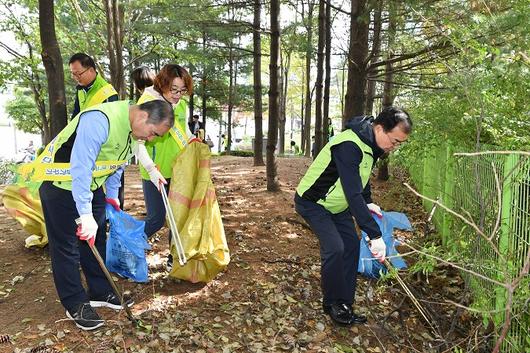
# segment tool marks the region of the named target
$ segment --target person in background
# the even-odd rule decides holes
[[[108,102],[117,101],[119,97],[117,92],[112,85],[105,80],[102,76],[98,74],[94,60],[85,53],[77,53],[72,55],[69,61],[69,65],[71,76],[77,83],[75,100],[74,104],[74,108],[71,115],[73,119],[80,111],[95,105]]]
[[[154,82],[155,76],[153,72],[149,68],[145,66],[139,66],[133,70],[131,74],[131,78],[134,84],[136,96],[136,101],[137,101],[146,88],[152,86]]]
[[[311,156],[314,160],[315,156],[315,136],[312,136],[311,139]]]
[[[201,130],[205,131],[204,130],[204,123],[200,121],[199,120],[199,115],[195,114],[194,114],[190,123],[189,121],[189,128],[192,134],[194,134],[194,135],[202,140],[203,138],[199,135],[201,135]]]
[[[174,118],[172,108],[169,104],[159,101],[130,106],[128,101],[118,101],[95,106],[91,109],[80,112],[57,136],[44,150],[41,166],[48,164],[50,169],[62,175],[69,171],[70,180],[55,180],[52,174],[46,173],[39,190],[49,243],[54,282],[60,300],[66,311],[66,316],[75,322],[76,326],[84,330],[93,330],[103,325],[103,321],[94,309],[96,307],[106,307],[117,310],[123,309],[121,300],[113,290],[90,248],[95,246],[104,260],[106,255],[106,243],[105,208],[106,202],[119,209],[117,198],[119,185],[125,162],[129,159],[136,148],[135,140],[151,140],[166,133],[173,124]],[[83,287],[79,267],[84,274],[88,290]],[[123,300],[129,307],[133,302],[130,297]],[[97,177],[92,171],[99,165]]]
[[[117,101],[119,97],[117,92],[113,86],[109,83],[97,72],[95,62],[91,57],[84,53],[77,53],[72,55],[69,61],[69,66],[71,77],[77,82],[75,100],[71,118],[75,117],[81,111],[96,105],[109,102]],[[121,207],[124,208],[124,193],[125,181],[123,172],[121,180],[121,185],[119,189],[119,198]]]
[[[334,135],[334,129],[333,125],[332,120],[331,118],[328,118],[328,140],[329,142]]]
[[[296,142],[292,140],[291,141],[290,143],[291,149],[292,154],[297,155],[301,154],[300,153],[300,149],[298,145],[296,145]]]
[[[189,130],[187,122],[188,105],[185,97],[192,93],[193,87],[193,81],[186,69],[176,64],[166,64],[156,76],[152,87],[146,87],[138,102],[138,104],[154,100],[161,100],[171,104],[174,112],[174,124],[170,130],[170,133],[156,138],[143,144],[139,142],[139,152],[137,156],[141,165],[140,169],[144,196],[147,213],[145,220],[145,234],[149,237],[161,229],[165,222],[166,212],[161,193],[159,187],[165,187],[168,194],[171,180],[173,164],[174,160],[194,136]],[[167,266],[168,271],[172,268],[173,259],[171,253],[168,257]],[[171,243],[171,233],[169,237]]]
[[[337,135],[325,145],[311,165],[297,187],[294,200],[296,210],[307,222],[319,240],[321,260],[321,281],[323,296],[323,311],[330,316],[333,321],[345,325],[366,323],[366,318],[353,312],[360,247],[360,243],[352,217],[352,215],[359,226],[370,238],[370,249],[375,258],[382,262],[385,258],[386,248],[381,232],[370,211],[382,217],[381,209],[371,201],[369,178],[376,161],[383,153],[392,151],[407,139],[412,129],[412,122],[407,112],[401,109],[390,107],[385,109],[376,117],[357,117],[348,122],[345,130]]]

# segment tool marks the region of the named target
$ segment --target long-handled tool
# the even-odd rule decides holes
[[[421,305],[410,289],[408,287],[397,271],[388,259],[385,259],[382,263],[384,264],[388,271],[393,273],[396,279],[406,294],[410,299],[421,315],[425,321],[436,335],[440,336],[439,332],[433,325],[432,321],[429,317],[428,313]],[[366,237],[366,241],[370,244],[370,240],[369,237]]]
[[[162,195],[163,202],[166,210],[166,214],[170,228],[171,232],[172,242],[175,245],[180,265],[183,266],[187,261],[186,255],[180,238],[174,217],[164,185],[160,185],[160,191]]]
[[[134,316],[128,305],[125,303],[123,294],[118,288],[113,279],[110,273],[106,267],[105,263],[95,245],[96,244],[91,244],[89,240],[86,241],[88,245],[95,257],[101,269],[105,275],[109,283],[113,289],[120,299],[121,305],[125,310],[128,318],[132,323],[139,327],[143,327],[143,324],[137,319]],[[81,223],[80,225],[81,220],[79,218],[75,220],[78,225],[78,232],[80,231]]]

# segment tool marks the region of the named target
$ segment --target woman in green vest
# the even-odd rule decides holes
[[[357,117],[347,122],[346,129],[326,144],[316,157],[297,187],[295,197],[295,210],[305,219],[319,239],[321,259],[321,280],[323,295],[323,310],[334,321],[342,325],[361,324],[366,322],[366,317],[354,314],[352,308],[355,296],[357,269],[359,259],[360,243],[352,217],[353,216],[359,226],[370,238],[370,249],[376,259],[384,261],[386,250],[380,229],[369,212],[382,216],[381,209],[371,201],[369,178],[376,161],[383,153],[391,151],[408,138],[412,128],[412,123],[406,111],[392,107],[387,107],[376,117]]]
[[[194,136],[189,130],[187,119],[188,106],[185,97],[192,93],[193,87],[192,78],[184,68],[175,64],[166,64],[155,77],[153,86],[145,88],[145,89],[137,104],[153,100],[163,100],[172,104],[174,110],[175,122],[169,134],[158,137],[151,141],[145,143],[145,145],[139,144],[138,157],[141,164],[140,168],[142,179],[142,183],[147,213],[144,230],[148,238],[161,229],[165,221],[166,213],[159,187],[162,183],[168,192],[171,179],[174,160]],[[172,266],[172,259],[171,254],[168,258],[168,268]]]

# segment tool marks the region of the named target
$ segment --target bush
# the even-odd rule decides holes
[[[16,172],[15,173],[16,168],[16,164],[13,161],[9,160],[1,159],[0,157],[0,184],[9,184],[13,183],[15,178]]]

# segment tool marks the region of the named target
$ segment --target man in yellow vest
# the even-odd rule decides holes
[[[103,103],[117,101],[119,98],[118,94],[114,87],[109,83],[97,72],[95,62],[91,57],[84,53],[76,53],[69,59],[69,65],[71,76],[77,83],[74,107],[70,118],[73,118],[81,111],[93,106]],[[124,188],[125,182],[123,173],[121,181],[121,185],[118,198],[122,207],[124,206]]]
[[[75,102],[71,117],[74,118],[80,111],[95,105],[108,102],[117,101],[119,97],[117,92],[112,85],[103,79],[97,72],[94,60],[85,53],[76,53],[69,59],[69,65],[72,78],[77,82]]]
[[[380,230],[370,213],[383,217],[380,207],[372,202],[371,197],[369,180],[372,169],[378,159],[383,153],[392,151],[407,139],[412,129],[412,121],[406,111],[393,107],[387,107],[376,117],[358,117],[351,120],[346,124],[346,129],[327,143],[316,157],[297,187],[295,197],[295,209],[307,222],[319,240],[321,259],[321,284],[323,295],[323,310],[335,322],[343,325],[362,324],[366,322],[366,318],[353,312],[360,247],[360,243],[352,217],[353,216],[359,226],[370,238],[370,249],[375,258],[382,262],[386,254],[386,247]]]
[[[173,108],[167,102],[156,100],[137,105],[129,105],[129,101],[119,101],[98,105],[80,112],[49,144],[33,165],[34,179],[43,181],[39,190],[49,242],[54,281],[61,303],[65,307],[67,316],[82,330],[93,330],[105,324],[93,307],[107,307],[117,310],[122,309],[121,301],[113,291],[89,247],[95,246],[104,259],[106,252],[105,219],[105,202],[119,208],[116,199],[124,164],[137,149],[137,141],[150,141],[156,137],[164,135],[174,124]],[[83,287],[78,266],[83,270],[88,290]],[[133,305],[130,297],[123,301],[128,305]],[[80,222],[80,229],[75,222]]]

